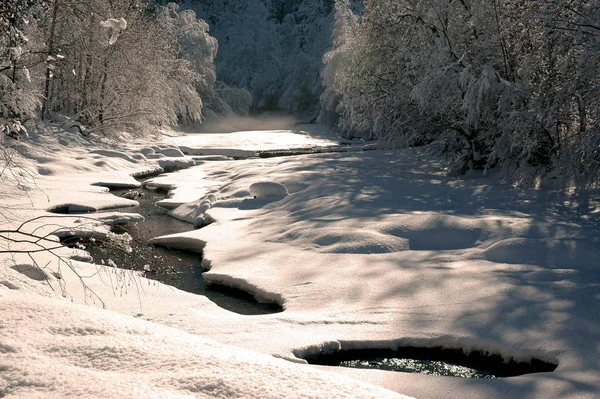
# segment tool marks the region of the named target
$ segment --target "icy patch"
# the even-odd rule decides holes
[[[267,181],[253,183],[249,188],[250,193],[254,198],[258,199],[262,199],[270,197],[283,197],[288,195],[287,188],[282,184],[277,182]]]

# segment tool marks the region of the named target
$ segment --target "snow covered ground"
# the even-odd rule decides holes
[[[575,193],[515,188],[482,177],[452,178],[444,175],[441,160],[428,148],[387,151],[330,153],[276,158],[214,161],[180,155],[178,147],[199,155],[208,147],[213,154],[233,155],[231,151],[333,145],[333,137],[283,131],[170,137],[164,143],[99,145],[63,131],[43,135],[24,145],[23,167],[36,179],[21,177],[22,187],[3,192],[2,213],[8,220],[0,228],[13,229],[28,218],[50,215],[46,208],[97,209],[103,213],[38,220],[24,226],[27,232],[43,233],[61,227],[90,226],[89,218],[135,220],[135,215],[103,211],[133,203],[106,192],[105,186],[137,186],[130,174],[167,166],[193,167],[151,179],[151,184],[171,188],[173,200],[167,206],[176,217],[196,223],[199,218],[210,225],[187,233],[153,239],[157,243],[203,252],[206,280],[245,289],[260,299],[280,303],[286,311],[272,315],[246,316],[226,311],[205,297],[183,292],[117,268],[76,261],[66,264],[47,252],[37,252],[32,257],[15,252],[33,244],[5,241],[0,265],[0,393],[9,397],[399,397],[366,381],[408,396],[423,398],[597,398],[600,392],[600,208],[597,197]],[[556,371],[494,380],[478,380],[378,371],[307,366],[302,358],[313,353],[360,348],[393,348],[407,345],[482,350],[520,360],[535,358],[560,364]],[[82,252],[61,248],[58,255],[84,257]],[[3,187],[8,187],[14,176],[5,173]],[[38,245],[57,246],[51,236]],[[31,236],[9,236],[32,242]],[[31,267],[34,259],[42,270]]]

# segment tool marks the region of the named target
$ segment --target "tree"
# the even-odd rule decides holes
[[[338,43],[326,58],[322,119],[333,121],[343,130],[355,134],[372,135],[393,145],[414,145],[444,139],[455,160],[453,171],[463,172],[469,169],[487,169],[499,166],[513,174],[541,173],[558,167],[566,178],[579,176],[580,182],[598,180],[598,153],[597,149],[599,68],[599,6],[589,1],[509,1],[389,0],[367,0],[364,15],[349,45],[342,46]],[[347,2],[345,12],[336,14],[336,34],[347,15]],[[342,53],[345,60],[338,67],[335,61]],[[334,107],[339,119],[331,116]]]
[[[29,30],[32,46],[32,53],[37,55],[38,67],[33,71],[44,95],[42,118],[53,118],[58,114],[68,115],[92,129],[106,133],[118,129],[127,129],[133,132],[146,132],[154,126],[166,123],[176,123],[178,118],[201,119],[202,101],[195,87],[201,79],[191,62],[177,57],[179,48],[165,26],[160,24],[144,0],[87,1],[75,0],[52,0],[45,2],[36,2],[31,11],[32,19]],[[206,55],[207,63],[212,63],[212,57]]]
[[[29,69],[32,61],[30,52],[31,48],[28,38],[24,31],[29,23],[28,12],[32,5],[32,1],[7,0],[0,4],[0,131],[11,134],[21,129],[20,123],[34,116],[35,110],[39,103],[39,95],[31,81]]]

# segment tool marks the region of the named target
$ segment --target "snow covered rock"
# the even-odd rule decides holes
[[[258,199],[270,197],[283,197],[288,195],[288,190],[283,184],[275,182],[267,181],[253,183],[249,188],[251,195]]]
[[[135,190],[130,190],[120,195],[120,197],[129,199],[134,200],[135,200],[139,197],[142,197],[143,195],[144,194],[140,192]]]
[[[154,149],[149,147],[145,147],[138,151],[141,153],[146,156],[150,155],[151,154],[155,154],[155,150]]]

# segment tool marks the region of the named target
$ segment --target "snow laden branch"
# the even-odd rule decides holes
[[[111,32],[111,36],[109,40],[109,45],[115,44],[118,38],[122,31],[124,31],[127,27],[127,23],[124,18],[114,19],[110,18],[100,23],[101,26],[108,28]]]
[[[53,216],[45,215],[26,220],[14,228],[8,228],[0,229],[0,254],[9,254],[14,258],[20,255],[24,255],[28,258],[31,265],[46,281],[49,286],[54,290],[54,286],[50,280],[50,275],[56,279],[64,296],[68,296],[68,288],[63,277],[63,266],[67,267],[74,276],[83,290],[86,301],[99,302],[104,308],[104,302],[87,283],[86,279],[90,277],[82,274],[76,267],[73,261],[64,255],[65,246],[58,240],[58,236],[86,238],[92,241],[101,241],[106,245],[120,251],[131,251],[130,243],[131,237],[127,234],[117,235],[103,228],[103,223],[93,218],[78,215],[75,221],[81,223],[75,227],[55,222],[53,220],[64,220],[65,216]],[[119,288],[123,289],[125,283],[121,280],[126,277],[122,276],[115,281],[110,280],[114,290]],[[47,255],[57,260],[57,267],[52,267]],[[109,260],[109,265],[116,269],[117,265]],[[14,261],[19,265],[23,263]]]

